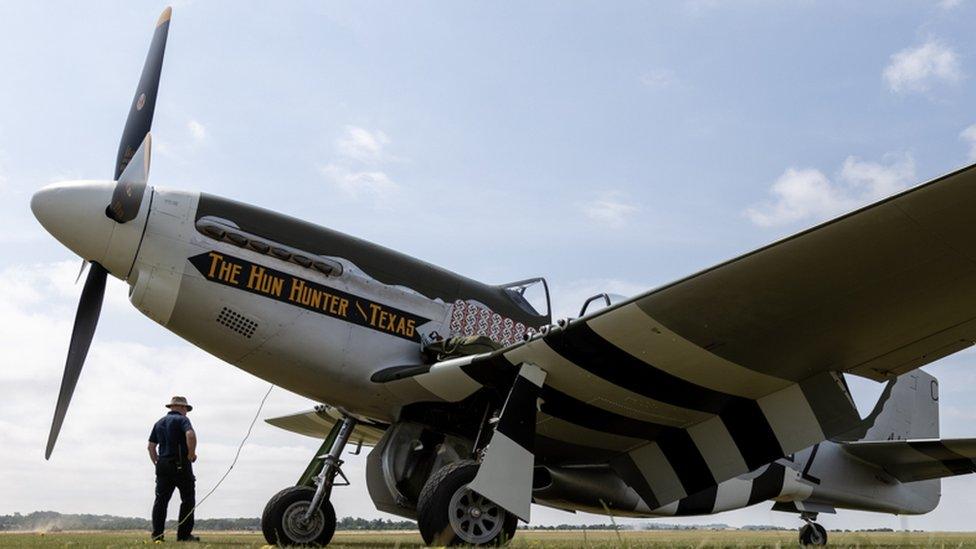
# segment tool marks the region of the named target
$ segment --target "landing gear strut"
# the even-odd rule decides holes
[[[321,471],[314,477],[315,489],[308,485],[313,468],[312,464],[297,486],[286,488],[270,499],[262,516],[262,528],[266,541],[273,545],[326,545],[331,541],[336,525],[336,518],[333,506],[329,500],[337,476],[348,482],[341,470],[342,461],[340,456],[352,433],[357,419],[346,415],[341,422],[335,426],[326,441],[333,439],[329,452],[321,457]]]
[[[815,522],[817,517],[817,513],[803,512],[800,517],[806,522],[799,530],[799,542],[801,546],[824,546],[827,542],[827,531],[823,526]]]

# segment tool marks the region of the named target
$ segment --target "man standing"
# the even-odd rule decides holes
[[[178,516],[180,521],[177,531],[177,541],[200,541],[197,537],[191,535],[194,522],[193,511],[195,504],[195,479],[191,465],[196,459],[196,435],[186,414],[193,409],[188,403],[186,398],[181,396],[173,396],[170,403],[165,406],[171,410],[154,424],[149,438],[148,451],[156,471],[155,500],[152,512],[152,539],[162,541],[168,504],[175,488],[179,490],[181,502]]]

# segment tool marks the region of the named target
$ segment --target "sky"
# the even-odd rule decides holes
[[[151,184],[210,192],[284,212],[385,245],[485,282],[499,283],[546,275],[557,317],[574,316],[587,296],[604,291],[629,295],[667,283],[976,160],[976,38],[971,31],[976,2],[964,0],[853,3],[800,1],[548,2],[295,2],[271,4],[181,1],[174,10],[153,129]],[[0,245],[0,464],[0,514],[41,510],[149,517],[153,480],[145,439],[171,394],[185,394],[197,408],[190,414],[199,435],[198,494],[203,495],[227,469],[268,385],[172,335],[130,307],[125,283],[111,279],[97,334],[53,458],[45,463],[43,453],[81,283],[74,283],[81,261],[44,232],[29,211],[30,194],[52,181],[111,177],[118,142],[157,16],[165,4],[157,2],[0,2]],[[295,481],[319,445],[315,440],[277,430],[259,421],[227,481],[198,510],[199,517],[258,516],[271,495]],[[947,530],[970,530],[976,478],[944,480],[942,506],[928,515],[904,518],[846,511],[820,519],[827,528],[904,527]],[[964,351],[925,368],[942,381],[942,436],[976,437],[976,352]],[[346,470],[354,485],[335,490],[338,516],[389,517],[374,509],[366,492],[362,456],[348,456]],[[800,525],[795,515],[771,512],[765,504],[719,515],[657,522]],[[262,419],[308,409],[313,403],[275,388],[261,413]],[[537,524],[605,522],[606,518],[534,507]],[[855,386],[859,407],[869,409],[881,386],[862,381]]]

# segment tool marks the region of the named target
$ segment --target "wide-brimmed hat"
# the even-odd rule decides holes
[[[165,405],[165,407],[170,408],[174,406],[182,406],[186,407],[187,411],[190,411],[194,408],[190,405],[189,405],[186,398],[182,396],[173,396],[170,403]]]

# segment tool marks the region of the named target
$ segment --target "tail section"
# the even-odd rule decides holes
[[[865,461],[877,465],[902,482],[911,482],[930,479],[934,479],[976,472],[976,439],[928,439],[923,440],[869,441],[846,443],[842,447],[849,453]]]
[[[847,441],[870,441],[924,439],[935,439],[939,437],[938,382],[935,377],[918,368],[888,382],[872,412],[864,419],[858,427],[837,439]]]

